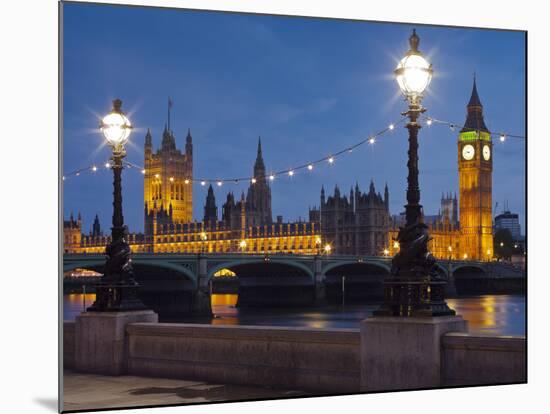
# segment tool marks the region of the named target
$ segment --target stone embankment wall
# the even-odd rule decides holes
[[[263,385],[329,393],[359,392],[361,377],[361,340],[359,329],[320,329],[244,326],[221,326],[190,324],[131,323],[125,328],[128,337],[127,362],[127,373],[132,375],[192,379],[231,384]],[[485,336],[465,333],[446,333],[441,339],[441,386],[526,382],[526,342],[524,337]],[[73,369],[75,365],[75,322],[65,322],[63,328],[64,368]]]

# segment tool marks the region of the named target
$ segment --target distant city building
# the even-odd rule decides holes
[[[521,230],[519,220],[519,215],[515,213],[511,213],[510,211],[505,211],[495,217],[494,222],[494,228],[495,232],[502,229],[506,229],[510,231],[514,240],[518,241],[522,240]]]

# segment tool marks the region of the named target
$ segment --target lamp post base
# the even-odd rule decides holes
[[[415,317],[455,316],[455,311],[448,307],[444,299],[444,294],[446,282],[437,280],[422,281],[390,278],[390,279],[384,282],[384,304],[377,310],[373,312],[373,316],[392,316]]]
[[[138,285],[118,284],[100,283],[96,288],[96,301],[86,310],[89,312],[106,312],[123,311],[146,310],[147,308],[138,297]]]

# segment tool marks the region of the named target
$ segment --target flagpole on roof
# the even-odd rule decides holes
[[[168,98],[168,131],[171,131],[170,120],[170,112],[172,104],[171,98],[169,96]]]

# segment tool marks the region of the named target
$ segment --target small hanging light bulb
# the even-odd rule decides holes
[[[395,127],[393,123],[391,123],[392,124],[389,124],[388,128],[390,129],[388,130],[393,130],[394,128]]]
[[[206,184],[206,182],[205,181],[201,181],[200,185],[201,183],[201,186],[205,186]]]
[[[427,125],[430,126],[431,126],[433,121],[432,120],[431,118],[428,118],[426,122]]]
[[[142,169],[141,172],[142,174],[146,174],[146,170],[144,169]]]
[[[500,140],[500,142],[505,142],[506,140],[506,135],[503,133],[501,133],[499,138]]]
[[[66,177],[64,176],[62,176],[62,180],[65,181]]]
[[[97,170],[97,166],[93,165],[92,167],[92,171],[96,172]]]
[[[376,141],[375,138],[376,137],[370,137],[369,140],[369,144],[373,145]]]
[[[291,169],[288,173],[288,175],[292,177],[294,175],[294,171],[292,170]]]
[[[218,181],[217,184],[220,188],[222,185],[222,181]]]
[[[251,180],[252,184],[255,184],[257,180],[255,179],[257,178],[252,178]]]
[[[80,172],[78,172],[77,171],[76,176],[79,176],[80,174]]]
[[[269,180],[272,181],[276,178],[275,177],[273,174],[269,176]]]
[[[309,164],[307,168],[308,168],[309,171],[312,171],[313,169],[313,164]]]
[[[334,163],[334,157],[330,156],[328,159],[328,161],[330,164]]]
[[[111,166],[109,162],[106,162],[105,164],[105,168],[110,168],[110,166]]]

